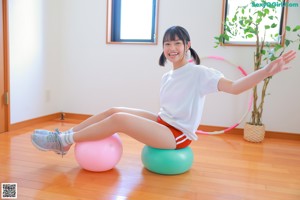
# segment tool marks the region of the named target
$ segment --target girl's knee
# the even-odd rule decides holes
[[[109,108],[109,109],[105,111],[108,115],[109,116],[110,116],[119,112],[121,112],[121,109],[118,107],[111,107],[113,108]]]
[[[112,122],[113,123],[120,124],[125,122],[126,120],[127,113],[126,115],[126,113],[117,111],[118,112],[113,113],[110,117],[110,119]]]

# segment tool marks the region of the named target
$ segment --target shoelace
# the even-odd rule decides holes
[[[63,155],[63,146],[59,137],[60,132],[59,131],[56,127],[55,132],[53,132],[49,135],[47,137],[47,141],[55,144],[56,146],[58,143],[59,147],[58,148],[60,149],[60,153],[57,154],[61,154],[63,158],[64,153]]]

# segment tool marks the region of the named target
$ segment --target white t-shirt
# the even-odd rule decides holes
[[[196,131],[200,123],[204,105],[205,95],[218,91],[218,83],[223,74],[217,70],[200,65],[197,65],[190,63],[175,70],[172,70],[163,75],[160,91],[160,110],[159,115],[163,120],[181,131],[191,140],[197,140],[198,136],[196,135]]]

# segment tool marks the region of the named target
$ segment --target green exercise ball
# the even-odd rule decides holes
[[[144,146],[141,157],[142,157],[142,161],[145,167],[146,168],[151,171],[160,174],[170,175],[181,174],[189,170],[191,167],[193,163],[194,157],[192,149],[190,147],[186,147],[181,149],[172,150],[166,149],[161,149],[153,148],[149,146]]]

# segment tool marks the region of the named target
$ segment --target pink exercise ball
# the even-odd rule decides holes
[[[122,143],[118,134],[117,133],[113,135],[101,140],[76,143],[74,151],[75,151],[75,157],[79,165],[85,170],[97,172],[106,171],[111,169],[118,163],[121,158],[123,151]]]

